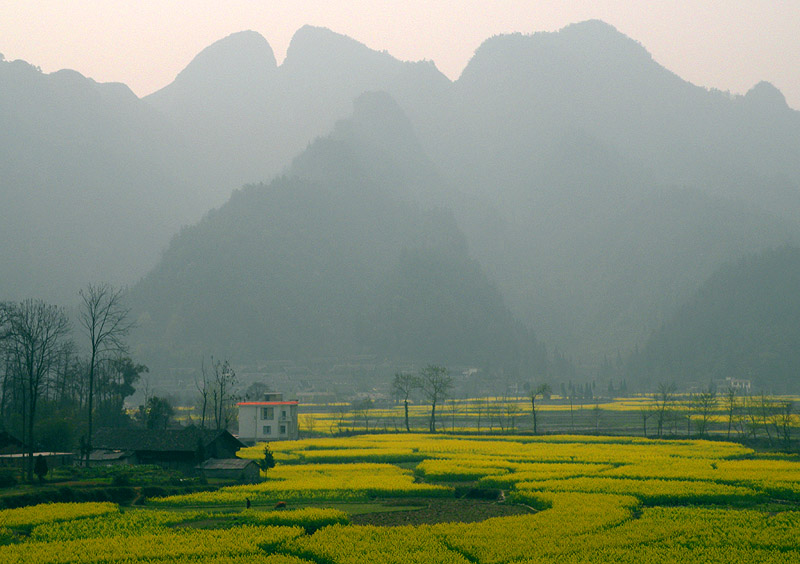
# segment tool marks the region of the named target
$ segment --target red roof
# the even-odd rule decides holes
[[[264,406],[287,405],[298,405],[298,400],[289,400],[290,401],[258,402],[240,402],[236,404],[239,406]]]

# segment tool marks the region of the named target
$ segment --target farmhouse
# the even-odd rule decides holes
[[[218,459],[212,458],[197,466],[196,469],[205,477],[211,479],[223,479],[236,480],[248,483],[257,483],[260,479],[260,469],[256,462],[251,460],[237,458],[229,459]]]
[[[62,466],[72,466],[74,461],[74,454],[70,452],[33,452],[34,459],[40,456],[43,457],[49,469]],[[28,455],[23,453],[15,453],[11,454],[4,454],[0,455],[0,466],[6,467],[11,466],[25,468],[28,460]]]
[[[281,393],[266,393],[263,401],[238,402],[239,439],[244,442],[251,443],[262,441],[287,440],[295,440],[299,438],[298,417],[298,400],[292,400],[284,401]]]
[[[236,452],[245,445],[225,430],[216,431],[197,427],[187,427],[179,430],[128,429],[101,428],[94,435],[92,441],[93,450],[90,456],[90,463],[96,465],[104,465],[123,462],[130,464],[153,464],[168,468],[190,471],[198,464],[210,458],[235,458]]]

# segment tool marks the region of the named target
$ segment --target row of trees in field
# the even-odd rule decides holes
[[[640,410],[643,432],[646,437],[648,421],[653,420],[657,436],[681,434],[681,425],[686,424],[686,435],[707,436],[714,420],[723,424],[726,438],[766,438],[770,445],[778,443],[790,444],[795,417],[794,406],[792,400],[776,398],[764,393],[756,395],[742,394],[730,386],[720,393],[710,387],[703,392],[678,395],[674,384],[660,383],[650,402],[643,404]]]
[[[729,438],[764,438],[772,445],[789,445],[798,419],[792,400],[762,394],[751,396],[731,388],[719,393],[711,387],[703,391],[679,394],[674,384],[661,384],[654,393],[631,400],[640,406],[602,407],[596,397],[590,410],[578,395],[570,394],[555,400],[556,409],[549,408],[544,423],[548,432],[599,432],[604,428],[607,432],[633,434],[638,430],[646,436],[665,437],[684,436],[698,438],[714,435]],[[332,424],[331,431],[347,431],[350,427],[385,431],[402,428],[411,432],[409,405],[424,402],[430,407],[427,422],[429,432],[466,426],[480,432],[515,432],[521,428],[529,429],[535,434],[542,432],[542,403],[553,406],[551,399],[553,391],[549,384],[532,382],[524,387],[526,395],[509,397],[455,398],[452,393],[454,381],[445,367],[430,365],[416,373],[404,372],[395,374],[391,384],[392,395],[404,408],[401,423],[393,416],[375,410],[371,398],[362,398],[336,408],[337,418]],[[312,413],[306,420],[309,432],[313,432],[315,423]],[[601,425],[608,418],[614,423]]]
[[[87,457],[91,449],[91,436],[96,425],[120,425],[126,417],[123,407],[125,398],[134,393],[134,385],[147,368],[130,359],[125,339],[133,325],[121,290],[107,284],[88,285],[79,292],[80,304],[77,320],[80,335],[75,341],[71,319],[64,308],[33,299],[0,303],[0,421],[4,427],[20,436],[28,456],[26,471],[28,479],[32,480],[34,469],[33,451],[39,447],[49,450],[73,450],[77,433],[81,434],[81,453]]]
[[[420,391],[431,408],[428,424],[430,433],[436,432],[437,406],[442,410],[445,400],[449,398],[454,385],[452,377],[446,367],[438,365],[428,365],[416,374],[410,373],[396,373],[392,382],[392,394],[404,404],[404,424],[406,431],[410,432],[409,415],[409,401],[414,391]],[[477,424],[480,431],[481,417],[484,413],[491,429],[496,419],[503,431],[516,429],[516,420],[522,414],[517,402],[491,402],[487,400],[484,404],[480,403],[476,404]],[[530,400],[534,434],[538,432],[537,417],[537,400],[550,397],[552,390],[548,383],[532,385],[528,396]],[[454,400],[451,406],[452,426],[455,427],[456,404]]]
[[[436,408],[447,398],[453,387],[453,380],[448,370],[443,366],[431,364],[422,369],[418,374],[396,373],[392,385],[392,389],[395,396],[403,400],[404,406],[404,423],[406,430],[410,432],[409,417],[409,399],[414,390],[420,390],[431,407],[429,422],[429,431],[432,433],[436,432]]]

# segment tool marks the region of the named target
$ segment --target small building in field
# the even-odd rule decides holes
[[[719,380],[715,383],[718,390],[723,391],[727,389],[731,389],[737,392],[749,393],[751,389],[751,381],[744,379],[738,379],[730,377],[726,377],[725,379]]]
[[[136,464],[135,453],[131,451],[119,450],[93,449],[90,453],[88,462],[90,466],[122,466]]]
[[[255,483],[261,480],[260,469],[256,461],[238,458],[224,459],[216,459],[212,458],[197,466],[196,469],[204,476],[209,479],[225,479],[248,483]]]
[[[292,400],[284,401],[281,393],[266,393],[263,401],[250,401],[238,403],[239,439],[246,443],[254,443],[262,441],[289,440],[295,440],[299,438],[298,412],[298,400]]]
[[[176,430],[100,428],[93,436],[90,460],[97,465],[126,464],[152,464],[167,468],[189,472],[193,471],[196,465],[210,458],[234,458],[239,449],[245,446],[242,442],[225,430],[218,431],[196,427],[187,427]]]
[[[72,466],[74,462],[74,454],[63,452],[33,452],[33,459],[42,456],[46,463],[48,468],[50,469],[62,466]],[[10,454],[4,454],[0,455],[0,466],[7,467],[14,467],[25,468],[28,460],[27,454],[23,453],[14,453]]]

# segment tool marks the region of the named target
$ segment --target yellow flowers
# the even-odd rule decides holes
[[[263,554],[262,545],[274,544],[302,534],[302,529],[295,527],[257,527],[245,525],[237,528],[221,530],[178,529],[143,535],[119,536],[48,542],[31,542],[0,547],[0,562],[7,564],[49,563],[54,564],[66,563],[85,564],[123,560],[127,562],[173,561],[188,557],[212,557],[240,555]]]
[[[734,443],[707,441],[663,441],[626,437],[532,436],[476,436],[388,434],[275,443],[271,444],[279,462],[264,482],[148,501],[152,507],[119,510],[114,504],[56,504],[0,512],[0,562],[14,564],[48,562],[67,564],[200,564],[340,564],[371,563],[512,564],[609,562],[640,563],[716,562],[723,563],[800,563],[800,512],[794,509],[800,497],[800,456],[761,455]],[[470,523],[453,522],[413,526],[385,527],[351,525],[347,512],[322,506],[334,500],[345,509],[370,498],[416,498],[413,504],[436,503],[435,497],[454,495],[450,482],[464,482],[470,487],[503,489],[507,502],[527,506],[531,513]],[[269,511],[279,499],[316,506]],[[263,445],[241,451],[242,456],[257,457]],[[252,509],[244,509],[245,499],[251,499]]]
[[[117,504],[105,502],[91,503],[53,503],[12,509],[0,510],[0,527],[13,527],[28,526],[106,514],[118,512]]]
[[[240,519],[244,522],[261,525],[301,526],[308,532],[312,532],[323,527],[338,524],[348,524],[349,520],[348,514],[338,509],[308,507],[296,510],[274,511],[267,512],[248,510],[242,513]]]
[[[388,464],[352,463],[348,464],[317,464],[278,466],[269,472],[270,479],[258,484],[226,487],[214,492],[200,492],[151,500],[151,504],[165,506],[208,506],[236,504],[242,506],[247,498],[259,503],[275,502],[279,500],[359,500],[374,497],[397,497],[414,496],[439,497],[452,495],[452,488],[415,482],[412,471]]]

